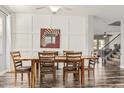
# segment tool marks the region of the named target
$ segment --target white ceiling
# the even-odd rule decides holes
[[[64,9],[63,11],[62,9],[56,14],[63,15],[92,15],[101,17],[106,18],[117,19],[124,18],[124,5],[67,5],[63,7],[71,8],[73,10],[69,11]],[[3,7],[5,7],[11,10],[16,13],[34,13],[47,14],[51,14],[51,12],[48,8],[44,8],[40,10],[36,10],[36,8],[44,6],[42,5],[19,5],[21,6],[17,5],[6,5]]]
[[[123,6],[119,5],[107,5],[109,6],[101,5],[77,5],[71,6],[73,5],[69,5],[67,6],[60,6],[62,7],[71,8],[71,11],[65,10],[67,9],[62,9],[59,11],[58,11],[56,15],[76,15],[80,16],[85,15],[91,15],[95,16],[94,26],[95,34],[103,34],[103,32],[108,32],[106,33],[110,32],[111,33],[116,32],[120,32],[120,27],[116,26],[115,27],[111,26],[109,26],[107,25],[115,21],[120,21],[121,18],[124,18],[124,4]],[[31,13],[47,15],[52,14],[50,10],[48,9],[50,8],[45,8],[38,10],[35,8],[44,7],[43,5],[17,5],[19,6],[15,5],[5,5],[7,6],[2,6],[8,9],[14,13]]]

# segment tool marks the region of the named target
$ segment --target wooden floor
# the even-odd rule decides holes
[[[45,88],[53,88],[51,87],[58,88],[87,88],[91,87],[96,88],[94,87],[98,88],[96,87],[105,88],[103,87],[108,88],[108,87],[112,88],[110,87],[120,88],[120,87],[124,88],[124,69],[122,69],[112,66],[104,65],[101,63],[97,63],[96,65],[95,76],[94,78],[91,71],[91,76],[89,80],[88,79],[87,71],[85,71],[85,83],[81,85],[79,82],[74,80],[72,75],[70,74],[67,81],[64,84],[63,79],[63,73],[62,69],[58,70],[57,71],[57,79],[55,83],[53,83],[52,77],[51,75],[47,75],[44,80],[42,84],[42,87]],[[14,73],[7,73],[1,76],[0,77],[0,87],[3,88],[26,88],[28,87],[27,78],[25,74],[24,76],[24,80],[25,81],[21,82],[20,78],[18,78],[16,86],[15,87],[14,80]],[[39,88],[39,81],[37,81],[36,87]]]

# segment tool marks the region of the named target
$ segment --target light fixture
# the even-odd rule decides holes
[[[105,31],[103,37],[106,38],[107,36],[107,35]]]
[[[106,35],[102,36],[105,38],[108,36]]]
[[[48,6],[52,13],[55,14],[60,8],[60,6]]]

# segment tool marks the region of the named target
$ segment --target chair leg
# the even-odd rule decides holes
[[[59,68],[59,63],[57,61],[57,71]]]
[[[54,70],[53,74],[53,78],[55,82],[56,80],[56,72]]]
[[[90,69],[88,69],[88,80],[90,77]]]
[[[23,81],[23,73],[21,73],[21,81]]]
[[[63,69],[63,81],[65,81],[65,71]]]
[[[68,73],[65,73],[65,80],[69,79],[68,78]]]
[[[15,85],[16,87],[17,79],[17,73],[15,71]]]
[[[78,79],[80,83],[80,70],[78,70]]]
[[[28,72],[28,84],[30,88],[30,72]]]
[[[78,72],[78,80],[80,83],[80,74]]]
[[[76,75],[77,74],[73,73],[73,78],[76,79]]]
[[[42,80],[43,76],[44,75],[40,73],[40,88],[41,86]]]
[[[53,83],[52,83],[54,87],[56,83],[56,72],[54,70],[53,75]]]
[[[93,68],[93,78],[95,75],[94,69]]]
[[[38,75],[36,75],[38,80],[39,75],[39,63],[36,64],[37,72],[36,74]]]

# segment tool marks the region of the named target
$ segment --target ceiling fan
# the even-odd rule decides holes
[[[110,34],[107,34],[105,31],[103,37],[105,38],[113,35]]]
[[[71,11],[73,9],[66,7],[62,6],[58,6],[52,5],[54,6],[45,6],[36,8],[37,10],[46,9],[44,8],[51,9],[49,10],[53,13],[51,14],[55,14],[60,10],[64,10]]]

